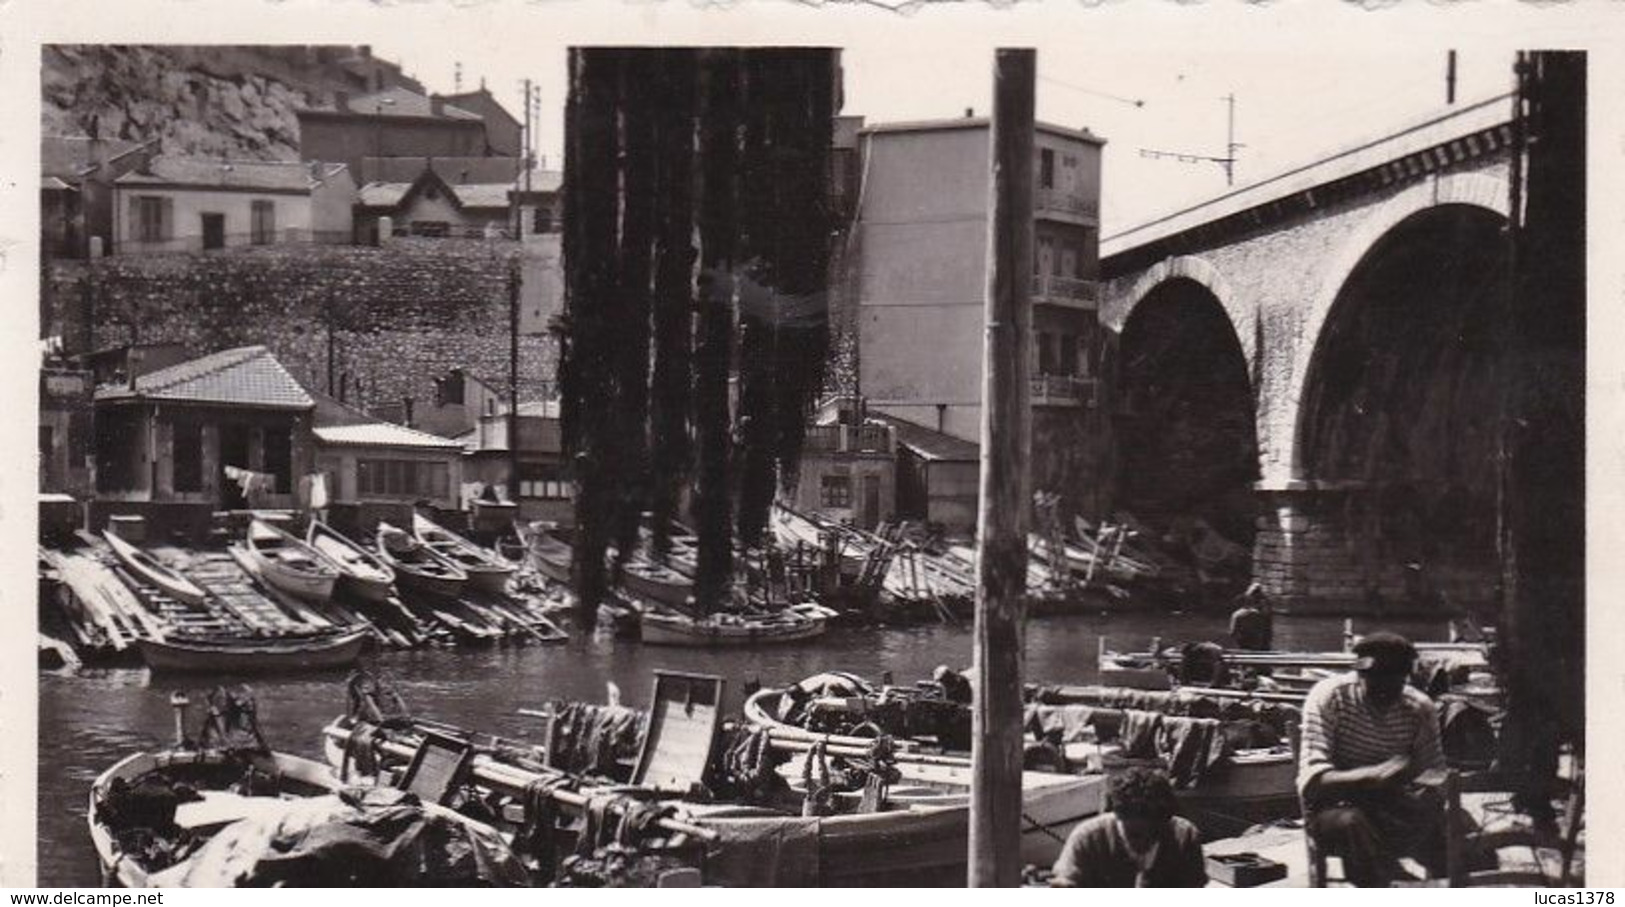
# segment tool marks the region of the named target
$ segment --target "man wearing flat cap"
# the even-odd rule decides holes
[[[1415,858],[1436,877],[1444,872],[1443,807],[1437,792],[1414,783],[1425,773],[1439,774],[1445,767],[1435,706],[1425,694],[1407,684],[1417,655],[1409,641],[1396,634],[1377,631],[1354,645],[1355,671],[1321,681],[1306,695],[1298,785],[1306,807],[1306,830],[1325,854],[1341,857],[1347,879],[1358,886],[1385,886],[1406,875],[1398,862],[1402,856]]]

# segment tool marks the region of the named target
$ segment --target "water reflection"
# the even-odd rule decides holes
[[[838,629],[817,640],[789,647],[717,651],[647,647],[633,641],[581,636],[561,646],[476,650],[434,650],[385,654],[370,663],[393,678],[409,704],[422,714],[515,738],[540,733],[539,722],[517,712],[556,699],[604,700],[607,683],[615,683],[627,705],[646,705],[655,668],[717,674],[727,679],[728,700],[735,711],[745,682],[785,683],[822,670],[842,669],[873,677],[890,670],[900,683],[927,676],[938,663],[963,667],[970,661],[971,629],[968,623],[881,629]],[[184,690],[199,704],[205,690],[219,683],[250,682],[257,696],[263,731],[274,747],[298,754],[320,758],[319,729],[346,707],[342,673],[303,678],[153,677],[144,670],[95,670],[72,676],[40,675],[39,798],[39,881],[51,886],[96,885],[100,879],[84,823],[89,782],[112,763],[135,751],[163,746],[173,737],[169,693]],[[1221,639],[1226,629],[1223,618],[1191,615],[1115,615],[1040,619],[1029,624],[1026,642],[1026,677],[1034,681],[1079,683],[1094,680],[1098,639],[1105,634],[1114,648],[1142,647],[1154,635],[1167,639]],[[1276,644],[1284,649],[1340,648],[1343,629],[1340,619],[1282,617],[1276,621]],[[1382,625],[1421,640],[1442,638],[1442,624],[1389,621]]]

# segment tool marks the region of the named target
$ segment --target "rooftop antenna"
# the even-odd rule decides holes
[[[1218,99],[1227,103],[1227,134],[1226,151],[1224,156],[1213,156],[1144,148],[1138,149],[1141,157],[1156,159],[1170,158],[1183,163],[1217,163],[1224,169],[1228,186],[1234,186],[1234,168],[1238,159],[1237,151],[1245,146],[1235,141],[1235,95],[1231,93]]]
[[[461,62],[457,61],[454,65],[454,93],[461,93],[462,89],[463,67]]]

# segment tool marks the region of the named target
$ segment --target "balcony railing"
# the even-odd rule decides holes
[[[1035,186],[1033,201],[1035,212],[1054,212],[1081,217],[1098,222],[1098,201],[1085,195],[1052,187]]]
[[[1098,282],[1078,278],[1049,274],[1034,274],[1032,291],[1035,301],[1090,310],[1098,307],[1100,293]]]
[[[887,426],[881,425],[850,426],[836,424],[808,426],[803,448],[809,452],[834,453],[840,452],[853,453],[891,453],[891,432]]]
[[[1096,403],[1096,392],[1097,384],[1095,380],[1064,375],[1035,375],[1030,378],[1030,404],[1037,406],[1094,407]]]

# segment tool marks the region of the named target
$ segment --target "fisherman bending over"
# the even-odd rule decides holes
[[[1445,768],[1435,707],[1425,694],[1406,685],[1417,655],[1409,640],[1392,633],[1378,631],[1355,644],[1355,672],[1319,681],[1304,702],[1299,786],[1306,808],[1306,829],[1324,853],[1341,857],[1347,880],[1360,887],[1386,886],[1406,876],[1398,861],[1405,855],[1419,860],[1436,878],[1444,873],[1443,803],[1436,790],[1416,783],[1424,773],[1440,773]]]
[[[1236,606],[1230,618],[1229,633],[1237,648],[1254,651],[1267,651],[1272,648],[1273,636],[1273,613],[1270,602],[1259,583],[1254,582],[1234,602]]]
[[[1191,822],[1175,815],[1176,799],[1168,777],[1160,770],[1134,766],[1111,778],[1109,796],[1112,811],[1087,820],[1074,828],[1063,847],[1049,884],[1053,887],[1203,887],[1208,883],[1199,831]]]

